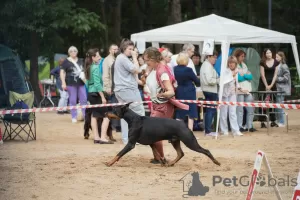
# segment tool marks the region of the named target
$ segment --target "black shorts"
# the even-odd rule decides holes
[[[96,108],[89,108],[88,107],[87,112],[91,112],[93,117],[99,118],[103,118],[105,117],[105,113],[108,111],[108,107],[100,107]],[[88,93],[88,101],[89,101],[91,105],[102,104],[102,100],[100,95],[97,93]]]

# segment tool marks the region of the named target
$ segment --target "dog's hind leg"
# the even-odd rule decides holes
[[[181,148],[180,141],[181,140],[172,140],[171,142],[173,146],[177,153],[177,157],[172,161],[168,163],[168,166],[174,166],[174,164],[178,162],[184,155],[184,154]]]
[[[187,147],[194,151],[204,154],[210,158],[215,164],[220,166],[221,165],[213,156],[210,152],[210,151],[201,147],[197,141],[197,140],[194,135],[193,132],[190,131],[189,133],[184,133],[187,135],[179,135],[181,136],[180,139]]]

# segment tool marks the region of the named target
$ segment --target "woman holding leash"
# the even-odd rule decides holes
[[[188,109],[187,105],[174,101],[173,97],[175,96],[175,87],[176,81],[169,68],[163,61],[163,58],[161,54],[158,49],[153,47],[148,47],[144,53],[144,60],[147,64],[150,70],[150,72],[146,80],[147,87],[149,88],[150,92],[151,101],[153,102],[152,107],[151,113],[151,117],[169,118],[172,119],[174,112],[174,107],[176,106],[181,108]],[[163,141],[157,141],[152,148],[153,152],[155,158],[151,160],[151,163],[158,164],[160,159],[159,156],[164,159],[163,145]],[[155,148],[160,155],[155,155],[153,148]]]
[[[103,91],[104,91],[102,81],[102,75],[99,69],[99,62],[101,58],[99,54],[99,49],[91,49],[86,53],[85,66],[85,76],[87,80],[88,95],[88,99],[91,105],[98,104],[106,104],[107,100],[105,98]],[[107,107],[102,107],[98,108],[90,108],[92,113],[91,124],[94,135],[94,144],[113,144],[113,142],[106,139],[108,126],[109,124],[109,119],[104,115],[107,111]],[[101,129],[101,139],[99,136],[98,129],[98,125],[97,118],[103,118]]]

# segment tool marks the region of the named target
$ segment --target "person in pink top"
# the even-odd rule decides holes
[[[149,90],[150,96],[152,102],[151,117],[173,118],[174,112],[174,108],[175,106],[183,108],[188,109],[187,105],[174,101],[173,97],[175,96],[175,86],[174,88],[175,79],[167,65],[163,61],[162,56],[158,49],[153,47],[148,47],[144,53],[144,61],[148,66],[150,71],[148,75],[146,80],[146,84]],[[152,148],[155,148],[159,153],[161,158],[164,159],[163,145],[162,141],[157,141]],[[160,159],[153,153],[155,158],[151,160],[151,163],[158,164]]]

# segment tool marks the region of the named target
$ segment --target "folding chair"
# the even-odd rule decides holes
[[[21,138],[24,141],[28,142],[29,138],[33,139],[31,140],[36,140],[36,120],[35,113],[31,113],[30,112],[29,117],[22,117],[22,115],[11,114],[5,115],[4,115],[2,119],[4,126],[3,140],[7,140],[8,139],[13,140],[17,137]],[[33,107],[34,97],[34,92],[24,93],[26,94],[20,94],[13,92],[9,91],[9,101],[11,106],[13,106],[17,101],[21,100],[26,104],[27,104],[28,108],[32,108]],[[26,141],[21,135],[22,131],[26,134],[27,138]]]

